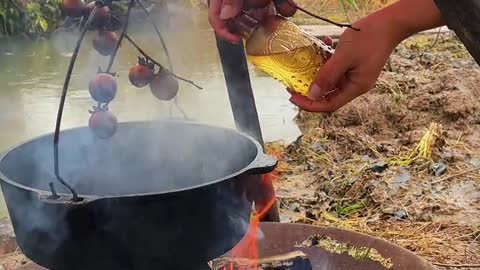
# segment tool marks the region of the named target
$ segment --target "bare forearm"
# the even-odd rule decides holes
[[[426,30],[445,25],[440,12],[433,0],[400,0],[372,14],[366,18],[378,24],[384,24],[392,38],[396,42],[400,42],[406,38],[416,33]]]
[[[405,38],[419,32],[430,29],[445,25],[445,23],[440,12],[435,3],[434,0],[400,0],[391,6],[391,10],[389,13],[403,31]]]

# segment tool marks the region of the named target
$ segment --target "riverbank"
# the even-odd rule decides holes
[[[0,38],[21,37],[32,39],[48,37],[65,23],[60,10],[59,4],[62,0],[10,0],[0,2]],[[298,5],[316,14],[338,22],[352,22],[392,2],[391,0],[357,0],[355,5],[350,4],[344,5],[343,1],[335,0],[327,0],[320,3],[315,0],[296,0]],[[207,0],[188,0],[184,1],[160,0],[143,0],[153,14],[157,14],[160,18],[165,17],[170,10],[187,9],[200,11],[204,12],[203,16],[207,16]],[[291,19],[296,23],[300,25],[330,25],[330,24],[301,12],[299,12]],[[126,1],[114,2],[113,8],[115,13],[123,13],[126,9]],[[137,15],[134,7],[133,18],[144,19],[143,10],[139,10]],[[95,0],[83,0],[87,3]],[[163,20],[162,23],[168,23]]]
[[[412,251],[433,263],[459,265],[480,263],[480,126],[480,106],[479,97],[480,70],[478,66],[452,33],[439,35],[418,35],[402,43],[391,57],[373,90],[331,115],[315,114],[300,111],[296,118],[303,135],[290,145],[279,142],[269,144],[269,152],[280,158],[276,184],[283,222],[298,222],[339,227],[362,232],[391,241]]]
[[[29,39],[49,38],[57,31],[61,28],[78,27],[81,18],[71,18],[67,20],[62,14],[60,7],[61,0],[9,0],[0,2],[0,39],[5,38],[17,38],[21,37]],[[160,0],[143,0],[148,9],[156,16],[167,16],[168,8],[166,5],[166,1]],[[121,17],[125,12],[127,8],[127,2],[123,1],[115,1],[112,5],[112,11],[117,17]],[[144,11],[138,6],[133,9],[132,16],[135,19],[144,20]],[[82,0],[87,4],[96,0]],[[163,20],[160,23],[168,23]]]

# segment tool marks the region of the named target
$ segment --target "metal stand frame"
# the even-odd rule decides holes
[[[252,88],[245,54],[243,45],[237,45],[224,41],[216,36],[216,42],[221,61],[230,102],[236,127],[241,131],[253,137],[263,145],[264,143],[260,126]],[[274,195],[274,186],[270,183],[263,183],[258,197],[255,201],[258,210],[263,209],[269,202]],[[280,220],[276,201],[261,221],[279,222]]]

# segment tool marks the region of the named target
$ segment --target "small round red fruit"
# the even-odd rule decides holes
[[[137,87],[138,88],[142,88],[150,84],[155,76],[153,68],[147,64],[137,63],[137,64],[131,67],[129,71],[129,80],[133,86]]]
[[[104,56],[108,56],[112,54],[115,50],[118,41],[118,37],[116,33],[111,31],[109,31],[99,30],[96,34],[92,41],[94,49],[100,54]]]
[[[92,98],[96,101],[100,103],[108,103],[112,101],[115,97],[117,92],[117,83],[113,76],[109,74],[105,73],[98,73],[89,83],[89,92]]]
[[[150,88],[153,95],[158,99],[167,101],[173,99],[177,95],[179,88],[179,84],[177,79],[168,72],[164,70],[157,73],[150,84]]]
[[[274,1],[276,9],[280,15],[287,17],[291,17],[295,14],[297,10],[296,6],[289,1],[288,0],[284,0],[282,1]]]
[[[85,7],[85,2],[82,0],[62,0],[60,3],[60,9],[63,16],[76,17],[80,17],[82,16],[83,10]]]
[[[91,26],[95,28],[101,28],[108,25],[110,21],[111,15],[110,10],[108,6],[104,6],[102,7],[98,7],[97,10],[94,15],[91,22]],[[89,17],[91,13],[94,9],[96,5],[95,1],[91,2],[85,6],[84,11],[84,15],[85,17]]]
[[[333,40],[330,36],[326,36],[322,38],[322,41],[328,46],[332,47],[333,45]]]
[[[98,109],[90,113],[92,114],[89,119],[89,128],[98,138],[103,139],[107,139],[112,137],[115,133],[117,129],[118,124],[118,120],[114,114],[107,110]]]

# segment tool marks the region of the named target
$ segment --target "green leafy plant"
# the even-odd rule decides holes
[[[5,36],[14,36],[22,34],[30,36],[34,36],[54,30],[60,21],[60,11],[58,7],[59,0],[25,0],[21,1],[17,0],[4,0],[0,2],[0,35]]]
[[[358,10],[358,7],[355,1],[356,0],[347,0],[350,5],[353,9]]]
[[[365,208],[365,204],[362,202],[358,202],[353,204],[345,205],[344,205],[343,201],[341,201],[337,204],[336,209],[336,211],[338,216],[347,216],[347,217],[364,209]]]

